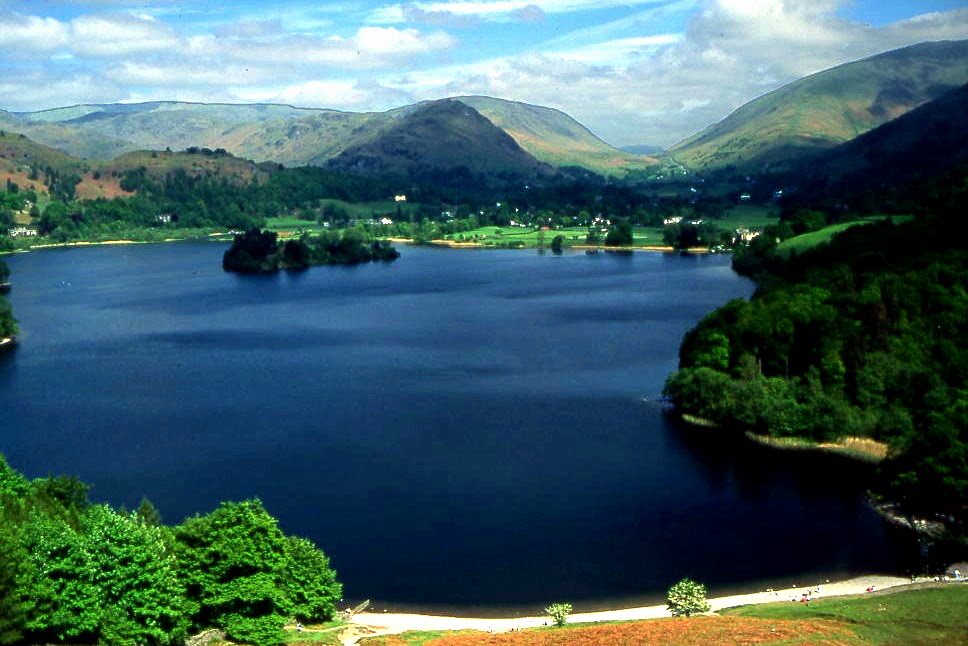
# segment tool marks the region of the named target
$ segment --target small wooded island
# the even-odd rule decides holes
[[[398,258],[400,254],[388,241],[370,238],[363,232],[356,229],[347,229],[340,232],[325,232],[316,237],[304,236],[279,242],[277,233],[254,228],[235,236],[233,243],[223,256],[223,268],[227,271],[250,273],[272,272],[281,269],[303,269],[313,265],[336,264],[353,264],[372,261],[389,261]]]

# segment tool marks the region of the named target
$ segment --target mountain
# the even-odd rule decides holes
[[[671,148],[668,153],[678,162],[694,170],[722,168],[731,165],[748,169],[783,166],[799,156],[815,154],[853,139],[963,84],[968,82],[968,40],[923,43],[849,63],[803,78],[745,104],[726,118]]]
[[[539,160],[554,166],[576,166],[585,168],[604,175],[621,175],[631,170],[643,170],[658,163],[653,157],[631,154],[611,146],[597,137],[584,126],[568,115],[555,109],[483,96],[460,96],[455,99],[472,107],[498,127],[505,131],[523,148]]]
[[[323,165],[347,149],[364,143],[423,106],[424,102],[383,112],[358,113],[270,104],[249,105],[155,102],[135,104],[82,105],[34,112],[0,114],[0,124],[81,158],[107,160],[129,151],[149,149],[182,149],[192,146],[224,149],[243,158],[281,163],[288,166]],[[653,158],[625,153],[604,143],[571,117],[557,110],[486,97],[462,97],[458,100],[472,107],[516,140],[520,146],[542,161],[557,166],[575,165],[607,175],[621,175],[631,170],[643,170],[656,162]]]
[[[928,177],[944,172],[959,164],[968,163],[968,121],[963,116],[968,103],[968,83],[814,159],[809,166],[810,173],[829,182],[847,185],[853,188],[892,185],[918,176]]]
[[[394,122],[373,132],[372,136],[353,144],[326,163],[329,168],[358,174],[403,177],[414,180],[453,183],[491,184],[530,178],[549,177],[555,173],[554,169],[538,160],[526,151],[508,134],[467,104],[454,98],[426,103],[396,118]]]

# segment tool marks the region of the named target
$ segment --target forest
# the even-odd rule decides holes
[[[759,287],[751,301],[735,300],[710,314],[686,335],[680,347],[680,369],[668,378],[665,391],[678,410],[711,420],[724,429],[824,441],[849,436],[871,437],[889,444],[889,457],[880,465],[875,489],[913,515],[941,515],[963,536],[968,525],[968,350],[968,253],[963,242],[968,231],[968,168],[960,167],[939,178],[909,188],[922,196],[918,217],[900,224],[888,220],[849,228],[828,242],[801,253],[780,251],[774,231],[734,256],[734,268],[753,275]],[[786,213],[783,226],[797,223],[803,212]]]
[[[289,621],[316,622],[332,618],[342,591],[326,555],[307,539],[286,535],[258,500],[222,504],[209,514],[190,517],[174,527],[163,524],[157,510],[145,499],[135,512],[89,502],[87,485],[72,477],[49,477],[30,480],[11,468],[0,454],[0,644],[76,643],[124,645],[183,643],[185,637],[208,628],[221,628],[230,639],[258,645],[284,642],[283,626]]]
[[[589,225],[595,217],[627,219],[639,226],[662,226],[663,219],[672,216],[718,217],[733,204],[729,199],[706,196],[683,197],[677,193],[658,195],[654,188],[608,181],[591,173],[547,179],[542,185],[523,185],[493,189],[471,185],[428,184],[410,183],[404,186],[391,179],[359,176],[315,167],[285,168],[262,164],[257,175],[247,180],[207,171],[192,173],[177,167],[161,174],[141,167],[115,172],[121,189],[135,194],[110,198],[80,199],[57,192],[40,209],[36,194],[11,183],[0,194],[0,251],[15,248],[15,240],[4,233],[14,226],[14,213],[31,211],[31,225],[48,242],[108,239],[162,239],[174,231],[244,230],[264,226],[266,218],[286,215],[310,221],[328,221],[340,229],[359,220],[332,202],[363,203],[384,201],[403,191],[417,207],[406,214],[392,211],[393,224],[373,233],[427,239],[431,236],[459,232],[487,225],[507,226],[514,219],[555,226]]]

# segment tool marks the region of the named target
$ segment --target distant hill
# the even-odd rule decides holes
[[[15,183],[19,188],[48,192],[53,184],[60,183],[79,176],[87,170],[88,164],[54,149],[36,142],[22,134],[5,130],[0,125],[0,189],[6,186],[8,180]]]
[[[224,151],[215,151],[208,149],[191,148],[186,151],[173,152],[167,151],[137,151],[124,154],[113,160],[96,164],[97,169],[101,175],[109,174],[119,176],[132,171],[143,169],[146,176],[160,180],[172,173],[180,170],[191,176],[215,176],[234,184],[240,185],[268,175],[273,169],[265,167],[249,160],[242,159]]]
[[[801,79],[743,105],[725,119],[668,150],[676,161],[694,170],[720,168],[731,165],[758,170],[768,167],[785,167],[800,156],[814,154],[851,140],[963,84],[968,82],[968,40],[924,43],[892,51],[836,67]]]
[[[620,175],[630,170],[641,170],[653,166],[658,162],[654,158],[626,152],[607,144],[570,116],[560,111],[549,108],[483,96],[462,96],[455,99],[472,107],[497,126],[506,132],[522,147],[539,160],[554,166],[574,166],[583,167],[605,175]]]
[[[380,113],[358,113],[270,104],[250,105],[154,102],[135,104],[82,105],[34,112],[0,113],[0,124],[78,157],[105,160],[136,150],[178,150],[193,146],[224,149],[236,155],[258,161],[274,161],[288,166],[323,165],[346,150],[365,143],[425,104],[420,103]],[[553,109],[486,97],[462,97],[458,100],[476,109],[538,159],[554,166],[579,166],[601,174],[622,175],[628,171],[646,169],[656,162],[652,158],[630,154],[609,146],[568,115]]]
[[[375,131],[372,136],[350,146],[327,163],[329,168],[358,174],[391,176],[448,184],[468,182],[478,185],[498,184],[525,178],[549,177],[555,173],[554,169],[538,160],[526,151],[509,135],[471,107],[459,100],[446,99],[427,103],[398,116],[391,124]]]
[[[838,147],[811,162],[809,172],[837,183],[846,183],[853,187],[889,185],[917,177],[929,177],[968,161],[968,121],[965,117],[965,111],[968,107],[968,83]]]

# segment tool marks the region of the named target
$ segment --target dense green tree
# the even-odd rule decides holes
[[[162,518],[160,513],[154,505],[146,498],[143,497],[135,513],[138,519],[147,526],[155,527],[162,526]]]
[[[625,219],[620,220],[610,227],[603,243],[607,246],[629,246],[633,244],[633,228],[630,221]]]
[[[196,628],[221,627],[234,639],[260,645],[280,643],[283,638],[282,628],[296,607],[283,579],[290,564],[285,537],[258,500],[239,503],[224,503],[210,514],[188,519],[175,530],[180,577],[186,584],[188,598],[193,607],[193,622]]]
[[[308,539],[296,537],[288,537],[286,541],[286,563],[283,580],[292,605],[291,614],[299,620],[305,622],[325,621],[332,618],[336,609],[336,602],[342,598],[342,585],[336,581],[336,573],[330,566],[327,556]]]
[[[555,236],[554,237],[550,245],[552,252],[558,254],[562,252],[563,245],[564,241],[564,236],[560,234]]]
[[[0,551],[0,644],[15,644],[23,638],[27,620],[27,600],[23,598],[21,587],[26,574],[26,564],[29,557],[20,543],[16,526],[0,512]]]
[[[909,513],[940,513],[968,524],[963,502],[968,484],[968,431],[963,423],[968,404],[968,254],[952,231],[962,226],[960,215],[927,217],[897,226],[889,222],[853,227],[808,252],[781,257],[771,245],[737,255],[733,263],[753,268],[760,288],[750,301],[735,300],[704,318],[682,341],[679,371],[668,378],[665,391],[681,411],[708,418],[724,428],[825,441],[847,436],[867,436],[890,443],[892,456],[880,467],[878,491],[904,504]]]

